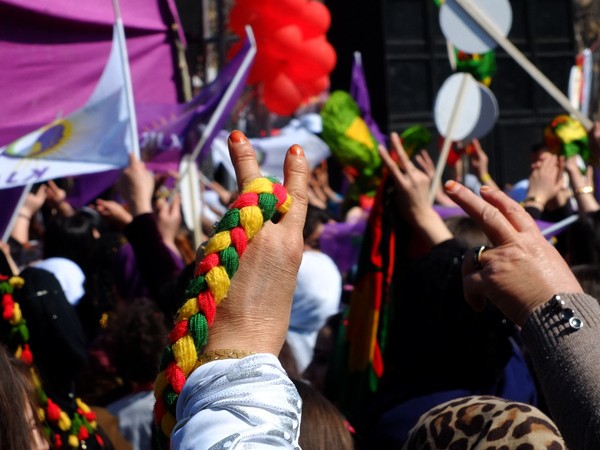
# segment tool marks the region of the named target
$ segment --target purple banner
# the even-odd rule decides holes
[[[383,145],[387,142],[385,137],[374,120],[371,113],[371,105],[369,92],[367,86],[366,79],[362,63],[362,58],[360,53],[356,52],[354,56],[354,61],[352,71],[350,90],[350,94],[356,102],[359,107],[363,119],[368,126],[371,132],[377,141]]]
[[[96,85],[107,61],[111,46],[114,15],[111,1],[101,0],[0,0],[0,52],[3,61],[0,71],[0,96],[2,103],[0,110],[0,145],[5,145],[20,137],[78,109],[86,102]],[[120,5],[126,33],[135,102],[142,104],[177,104],[176,71],[169,36],[176,17],[172,9],[172,3],[165,0],[121,0]]]

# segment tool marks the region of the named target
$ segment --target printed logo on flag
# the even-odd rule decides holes
[[[32,158],[43,158],[60,151],[60,147],[68,140],[72,133],[72,124],[66,119],[58,119],[50,124],[45,126],[37,133],[25,137],[12,143],[7,148],[4,154],[8,156]],[[33,140],[33,143],[25,142]]]

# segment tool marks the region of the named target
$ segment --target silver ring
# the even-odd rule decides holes
[[[476,248],[473,254],[473,263],[476,269],[479,270],[483,268],[482,264],[481,264],[480,260],[482,253],[486,250],[486,246],[483,245],[478,248]]]

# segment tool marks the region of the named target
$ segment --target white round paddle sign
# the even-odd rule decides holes
[[[461,0],[472,8],[478,10],[486,19],[487,24],[478,22],[454,0],[445,0],[440,9],[439,17],[441,29],[447,40],[463,51],[470,54],[477,54],[484,53],[495,48],[498,44],[486,31],[487,26],[493,26],[505,37],[507,36],[512,24],[512,10],[508,0]]]
[[[444,83],[438,92],[435,103],[434,110],[434,118],[437,129],[440,134],[445,137],[450,137],[452,141],[462,140],[471,135],[478,123],[480,114],[482,98],[481,92],[479,87],[480,85],[471,75],[463,73],[456,73],[449,77]]]

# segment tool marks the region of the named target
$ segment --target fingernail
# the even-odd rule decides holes
[[[445,183],[444,187],[445,191],[451,193],[452,193],[456,192],[459,188],[460,187],[459,183],[458,183],[453,180],[449,180]]]
[[[304,155],[304,153],[302,148],[300,145],[294,144],[296,145],[292,145],[289,150],[290,154],[291,154],[298,157],[303,157]]]
[[[235,131],[232,131],[229,137],[229,140],[233,143],[241,143],[246,141],[247,139],[244,133],[238,130],[233,130]]]
[[[493,189],[490,186],[486,185],[482,185],[480,188],[480,192],[487,192]]]

